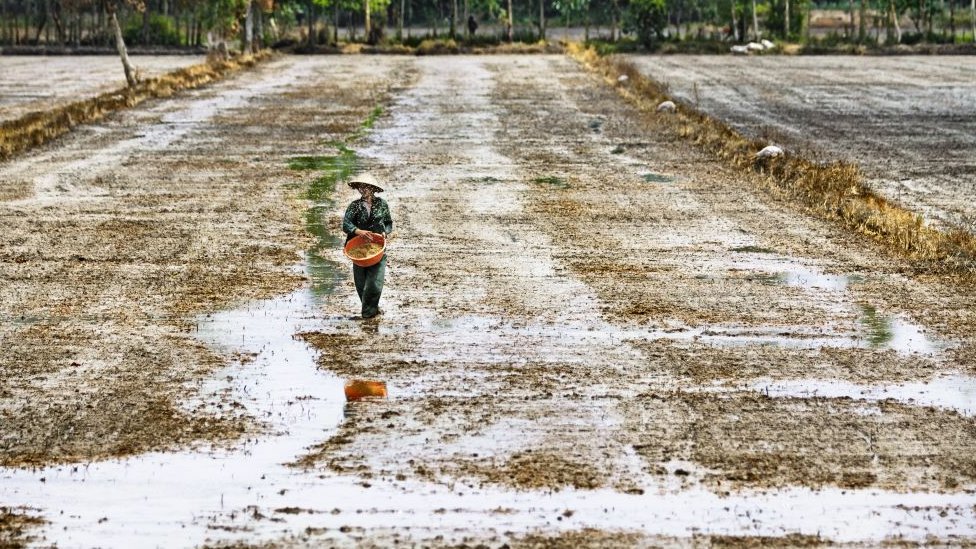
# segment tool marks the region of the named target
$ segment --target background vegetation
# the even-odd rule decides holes
[[[417,45],[423,40],[448,39],[481,45],[509,41],[533,42],[567,37],[613,44],[612,48],[643,47],[655,49],[685,45],[696,51],[727,51],[726,43],[743,43],[765,39],[828,47],[843,44],[877,45],[973,42],[976,28],[976,0],[845,0],[829,3],[806,0],[0,0],[0,46],[115,47],[110,15],[117,13],[126,43],[131,46],[215,48],[222,44],[241,49],[290,44],[318,47],[347,42]],[[475,34],[468,29],[469,17],[478,24]]]

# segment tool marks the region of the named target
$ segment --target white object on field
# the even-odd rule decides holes
[[[784,154],[784,150],[778,146],[774,145],[770,145],[765,147],[757,153],[755,157],[757,160],[762,159],[767,159],[779,157]]]
[[[761,43],[764,48],[768,50],[773,49],[777,46],[772,42],[767,39],[762,39],[760,43]]]
[[[755,42],[749,42],[746,46],[747,50],[750,51],[761,51],[765,49],[765,48],[762,44]]]
[[[676,111],[676,106],[674,102],[669,100],[667,100],[660,103],[656,108],[656,112],[661,112],[670,113]]]
[[[748,54],[750,49],[745,45],[733,45],[730,49],[731,53],[736,54]]]
[[[619,76],[618,75],[617,81],[621,83],[626,82],[629,78],[627,75],[623,74]]]

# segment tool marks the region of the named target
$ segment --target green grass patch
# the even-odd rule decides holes
[[[571,186],[563,179],[555,176],[545,176],[536,178],[532,181],[536,184],[543,185],[558,189],[567,189]]]
[[[880,347],[891,341],[893,337],[892,319],[877,312],[875,308],[869,305],[861,305],[861,322],[867,331],[868,341],[872,347]]]
[[[301,156],[288,159],[288,165],[289,169],[298,171],[326,169],[333,157],[325,156]]]
[[[368,130],[372,129],[377,119],[382,116],[384,111],[382,106],[376,106],[370,113],[367,117],[361,124],[361,130]]]
[[[652,183],[668,183],[674,181],[674,177],[655,173],[645,173],[642,177],[645,182]]]

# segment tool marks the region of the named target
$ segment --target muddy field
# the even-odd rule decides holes
[[[756,183],[675,138],[667,118],[640,114],[568,58],[560,56],[330,57],[277,59],[215,86],[122,113],[0,167],[3,184],[20,186],[19,198],[0,202],[2,322],[0,353],[0,505],[20,536],[63,546],[127,546],[140,539],[166,540],[166,545],[385,546],[398,542],[443,546],[822,545],[871,545],[908,542],[976,543],[976,297],[971,290],[903,276],[904,267],[862,240],[764,196]],[[383,180],[399,235],[390,246],[382,317],[355,321],[358,303],[340,246],[339,218],[354,193],[328,171],[354,163]],[[391,389],[387,400],[344,403],[342,381],[352,377],[381,378]]]
[[[671,94],[724,120],[749,136],[764,136],[794,152],[826,159],[840,159],[860,164],[873,187],[931,221],[976,232],[976,207],[971,199],[976,193],[976,103],[976,59],[970,56],[827,57],[773,56],[738,57],[722,56],[632,56],[627,58],[656,80],[669,86]]]
[[[0,121],[15,119],[30,112],[41,110],[123,87],[126,83],[120,59],[116,56],[0,56],[0,73],[3,77],[0,81]],[[130,56],[131,61],[143,77],[155,76],[184,67],[204,62],[204,56]]]

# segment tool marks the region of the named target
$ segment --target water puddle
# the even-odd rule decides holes
[[[801,397],[850,398],[855,400],[878,401],[890,399],[908,404],[953,410],[967,417],[976,416],[976,377],[960,373],[956,373],[929,380],[886,385],[862,385],[834,380],[805,379],[782,381],[762,380],[752,384],[750,388],[773,397]]]
[[[308,314],[315,298],[309,288],[284,297],[259,302],[240,309],[218,313],[199,321],[199,338],[216,347],[255,356],[253,362],[234,364],[218,372],[203,390],[206,402],[216,402],[228,397],[238,401],[272,433],[227,449],[158,453],[79,466],[58,466],[35,469],[2,469],[3,503],[23,502],[45,510],[44,517],[51,522],[44,532],[45,541],[62,546],[134,546],[151,539],[162,544],[197,544],[211,537],[212,518],[253,505],[270,506],[288,504],[285,495],[301,477],[285,465],[308,446],[327,437],[344,415],[343,381],[316,369],[313,350],[292,335],[318,326],[318,322]]]
[[[614,348],[627,341],[647,341],[660,339],[727,347],[753,345],[768,345],[796,349],[843,348],[890,349],[905,353],[916,352],[938,352],[942,347],[924,345],[913,339],[918,333],[904,327],[904,338],[895,336],[881,345],[865,337],[861,332],[828,327],[711,325],[702,327],[677,324],[665,327],[617,326],[601,322],[545,323],[511,321],[499,318],[474,315],[453,318],[420,318],[419,324],[427,335],[429,343],[441,340],[502,349],[505,342],[527,338],[545,339],[563,347],[581,346],[585,347],[602,346]],[[514,349],[512,354],[497,352],[488,357],[471,357],[481,363],[486,361],[502,363],[526,358],[525,349]],[[428,359],[464,361],[464,357],[437,354],[434,350]],[[380,332],[396,333],[409,331],[405,326],[380,326]]]
[[[950,347],[949,343],[927,336],[925,328],[901,314],[884,314],[868,304],[854,302],[849,292],[852,287],[864,282],[863,276],[856,274],[827,274],[812,266],[801,263],[794,258],[779,257],[774,250],[753,245],[744,245],[729,250],[744,255],[746,259],[735,261],[731,264],[712,263],[707,266],[710,273],[722,270],[737,272],[746,271],[743,279],[766,285],[782,285],[803,290],[813,303],[820,304],[828,315],[835,314],[842,316],[855,315],[858,319],[855,333],[839,332],[828,325],[823,330],[834,334],[818,342],[825,345],[832,346],[893,350],[901,354],[917,354],[934,355]],[[796,337],[785,338],[764,338],[760,342],[795,347]],[[785,332],[796,332],[797,328],[787,328]],[[699,277],[710,277],[715,275],[704,273]]]

